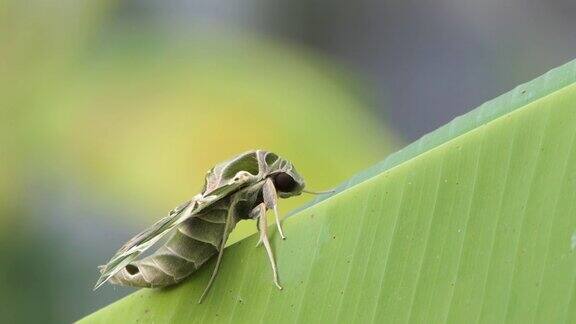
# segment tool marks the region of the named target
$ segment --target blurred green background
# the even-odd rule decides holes
[[[200,189],[205,171],[215,164],[247,149],[260,148],[274,151],[295,163],[311,189],[327,189],[385,157],[388,153],[488,99],[573,57],[576,49],[574,4],[568,1],[533,1],[485,2],[463,1],[457,4],[442,0],[430,6],[415,2],[379,1],[337,2],[315,1],[226,3],[217,1],[0,1],[0,322],[71,322],[129,293],[131,289],[107,287],[95,292],[91,289],[98,275],[96,266],[105,262],[122,243]],[[243,222],[233,235],[233,241],[256,231],[253,222]],[[301,197],[282,202],[280,207],[283,214],[312,197]]]

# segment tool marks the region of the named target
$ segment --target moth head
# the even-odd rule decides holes
[[[264,159],[266,166],[266,176],[271,179],[278,194],[281,198],[285,198],[300,195],[305,186],[304,180],[296,170],[292,163],[271,152],[259,151],[264,154]]]
[[[271,176],[271,177],[278,194],[282,198],[288,198],[288,197],[300,195],[305,186],[303,178],[296,172],[294,168],[276,173]]]

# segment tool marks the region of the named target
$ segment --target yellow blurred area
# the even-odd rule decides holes
[[[167,44],[129,34],[111,37],[97,33],[99,18],[107,7],[106,2],[71,6],[43,5],[44,15],[17,2],[8,2],[2,16],[11,18],[4,21],[2,32],[11,40],[2,44],[2,100],[3,159],[0,182],[3,203],[18,198],[20,181],[7,179],[35,170],[45,168],[107,194],[111,198],[147,206],[156,211],[163,210],[196,193],[202,182],[204,172],[215,163],[248,149],[263,148],[277,152],[294,162],[306,177],[311,188],[324,188],[333,186],[360,169],[382,158],[390,147],[390,136],[371,119],[362,98],[350,91],[357,86],[324,58],[297,48],[243,36],[204,35]],[[286,203],[291,208],[300,202]],[[148,217],[156,217],[153,211]]]
[[[373,122],[359,98],[350,93],[346,79],[318,57],[296,49],[247,38],[240,40],[195,40],[161,57],[135,58],[137,70],[129,69],[130,61],[118,72],[112,55],[81,72],[81,80],[75,83],[66,107],[75,116],[63,137],[65,161],[73,161],[67,174],[118,199],[146,206],[159,213],[197,193],[202,183],[205,172],[213,165],[245,150],[262,148],[277,152],[292,161],[306,177],[310,187],[322,189],[334,186],[362,168],[382,158],[391,147],[390,136]],[[303,199],[282,202],[282,210],[286,211],[301,203]],[[147,217],[154,218],[161,214],[151,212]]]
[[[117,243],[112,233],[122,233],[124,239],[165,215],[167,211],[199,192],[206,171],[215,164],[249,149],[261,148],[273,151],[292,161],[305,178],[309,189],[324,190],[335,186],[363,168],[383,159],[395,144],[394,138],[371,114],[368,96],[353,76],[325,57],[296,46],[246,34],[199,33],[180,39],[164,39],[161,35],[110,25],[114,4],[107,2],[24,3],[11,1],[0,4],[0,187],[0,209],[1,257],[9,266],[1,266],[0,275],[11,279],[0,283],[0,298],[10,301],[12,312],[4,315],[9,322],[28,305],[43,305],[37,315],[29,313],[27,318],[58,322],[67,321],[110,301],[112,297],[96,303],[90,289],[97,265],[105,261],[102,255],[111,255]],[[243,222],[232,236],[232,242],[256,230],[253,222]],[[280,202],[282,214],[312,198],[304,196]],[[81,307],[75,307],[79,298],[84,301]]]

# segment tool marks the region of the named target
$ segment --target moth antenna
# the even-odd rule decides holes
[[[317,195],[322,194],[327,194],[334,193],[335,191],[334,189],[325,191],[312,191],[303,189],[302,192],[304,193]]]

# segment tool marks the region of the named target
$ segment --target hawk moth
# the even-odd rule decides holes
[[[166,216],[130,240],[120,248],[107,264],[100,267],[101,275],[96,284],[94,290],[108,281],[114,284],[138,287],[162,287],[178,283],[193,273],[212,257],[217,254],[216,264],[209,281],[199,300],[201,302],[210,288],[217,274],[228,236],[240,220],[249,219],[256,219],[259,232],[258,245],[263,244],[266,251],[272,268],[274,284],[280,289],[276,264],[269,242],[266,210],[273,209],[279,234],[284,238],[277,208],[278,197],[287,198],[301,194],[303,192],[316,193],[304,190],[305,182],[290,162],[273,153],[262,150],[253,150],[241,154],[216,166],[207,172],[204,186],[201,193],[174,209]],[[141,259],[137,257],[169,233],[171,235],[167,242],[150,255]]]

